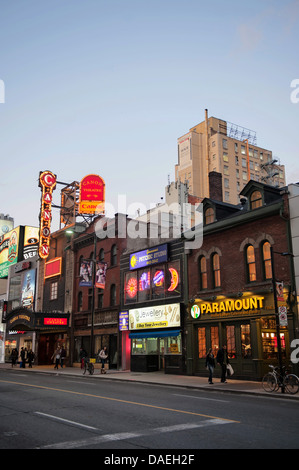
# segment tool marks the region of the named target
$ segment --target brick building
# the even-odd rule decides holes
[[[275,264],[275,279],[283,284],[283,293],[278,298],[278,307],[287,307],[287,326],[280,326],[280,333],[283,359],[289,362],[290,352],[290,343],[295,334],[296,307],[293,295],[295,288],[292,273],[292,257],[284,254],[292,252],[291,244],[287,195],[279,189],[250,180],[241,193],[241,205],[224,204],[220,198],[216,199],[204,199],[203,204],[204,223],[202,248],[189,252],[188,259],[188,278],[189,302],[186,322],[187,342],[187,374],[205,375],[205,356],[210,347],[216,352],[223,344],[227,344],[230,361],[235,371],[235,378],[260,379],[268,369],[268,365],[277,362],[277,337],[272,279],[272,263]],[[274,253],[271,259],[271,246]],[[213,196],[217,198],[217,190]]]

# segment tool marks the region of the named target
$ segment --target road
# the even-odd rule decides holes
[[[202,449],[284,449],[299,448],[299,402],[287,399],[224,393],[207,390],[193,390],[176,387],[124,382],[117,382],[108,379],[100,381],[90,376],[71,377],[50,375],[39,373],[32,374],[3,370],[0,374],[0,449],[104,449],[106,458],[115,458],[120,455],[118,451],[149,451],[161,452],[165,449],[171,454],[189,455]]]

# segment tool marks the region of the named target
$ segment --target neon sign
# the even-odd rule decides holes
[[[86,176],[81,180],[80,185],[80,190],[79,213],[82,214],[90,214],[92,215],[97,214],[104,213],[105,199],[105,183],[103,179],[98,175],[91,174]]]
[[[50,241],[50,230],[52,215],[51,207],[52,205],[52,193],[56,186],[56,175],[49,171],[40,172],[39,181],[39,185],[42,190],[40,220],[39,249],[39,256],[45,260],[49,255]]]
[[[132,278],[128,280],[126,287],[126,291],[128,295],[128,296],[132,298],[136,296],[137,292],[137,279],[133,278]]]
[[[169,292],[173,292],[177,287],[179,282],[179,275],[177,270],[173,268],[168,268],[171,275],[170,287],[168,289]]]

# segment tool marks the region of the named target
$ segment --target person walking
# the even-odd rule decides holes
[[[28,364],[29,364],[29,368],[32,368],[32,364],[35,357],[35,355],[33,351],[31,350],[33,349],[30,349],[27,354]]]
[[[66,348],[65,350],[64,345],[61,350],[61,355],[60,362],[61,368],[63,368],[65,357],[66,359]]]
[[[81,364],[81,369],[83,369],[85,364],[85,360],[88,356],[87,352],[86,351],[82,346],[80,349],[80,354],[79,356]]]
[[[102,365],[101,371],[102,375],[104,373],[106,373],[105,368],[105,364],[107,357],[108,359],[108,353],[106,345],[100,352],[99,355]]]
[[[18,356],[18,352],[16,348],[15,347],[12,351],[11,356],[12,364],[12,368],[15,364],[16,365],[17,360]]]
[[[61,350],[59,346],[58,346],[56,350],[52,356],[51,358],[52,360],[55,359],[55,364],[54,369],[58,369],[58,367],[60,360],[61,354]]]
[[[213,384],[213,374],[215,367],[215,362],[214,355],[211,347],[207,353],[205,367],[208,369],[209,373],[209,377],[208,382],[209,384]]]
[[[218,350],[216,359],[217,363],[221,366],[221,383],[227,383],[226,378],[227,368],[227,364],[229,364],[229,363],[226,344],[224,345]]]
[[[21,349],[20,355],[21,359],[21,363],[20,366],[21,368],[25,368],[26,356],[26,352],[24,348],[22,346]]]

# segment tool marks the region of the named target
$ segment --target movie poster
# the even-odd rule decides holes
[[[105,288],[105,284],[107,267],[107,263],[100,262],[96,262],[96,272],[95,287],[103,289]]]

